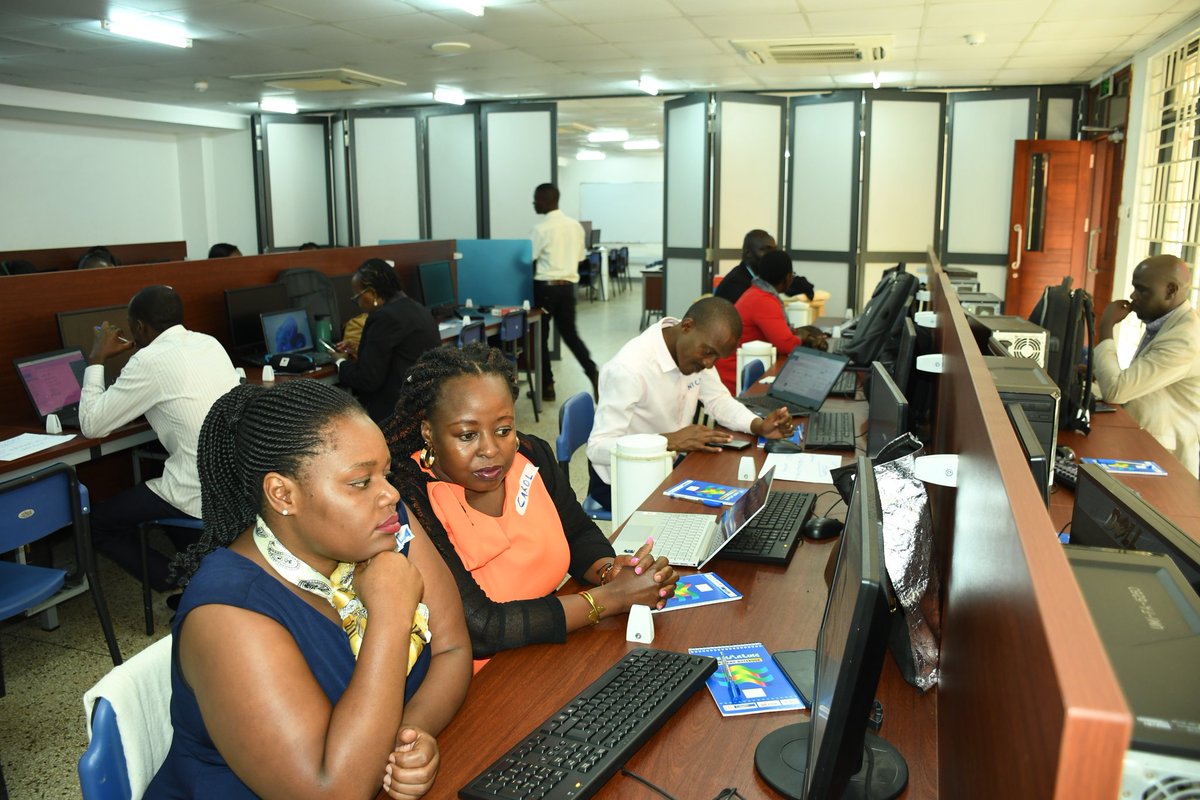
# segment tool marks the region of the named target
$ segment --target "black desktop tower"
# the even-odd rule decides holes
[[[1058,425],[1059,401],[1061,394],[1058,387],[1037,363],[1029,359],[1014,357],[984,356],[984,360],[990,371],[1000,397],[1007,408],[1017,404],[1021,405],[1043,449],[1051,460],[1049,472],[1052,480]]]

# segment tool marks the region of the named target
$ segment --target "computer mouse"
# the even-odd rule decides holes
[[[1056,448],[1056,454],[1057,458],[1074,462],[1078,460],[1077,456],[1074,450],[1068,446],[1064,445],[1058,445]]]
[[[764,446],[764,451],[769,454],[795,454],[805,452],[802,446],[788,439],[773,439],[766,442]]]
[[[804,524],[801,531],[804,538],[814,540],[822,540],[832,538],[840,535],[845,524],[837,519],[819,516],[812,516]]]

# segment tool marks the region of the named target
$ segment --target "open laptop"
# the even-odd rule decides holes
[[[705,514],[638,511],[631,515],[613,544],[616,554],[632,554],[642,547],[650,536],[654,538],[653,552],[656,557],[665,555],[671,565],[701,568],[710,560],[748,523],[765,508],[774,472],[773,467],[756,481],[736,502],[717,517]]]
[[[824,403],[830,392],[849,362],[848,357],[807,347],[795,347],[765,394],[737,398],[756,413],[765,414],[785,405],[793,415],[809,414],[818,410]]]
[[[42,421],[50,414],[56,414],[64,427],[79,428],[79,406],[83,376],[87,361],[81,348],[76,347],[14,359],[14,365],[19,378]]]
[[[264,341],[268,354],[301,354],[309,357],[314,365],[323,365],[332,362],[331,354],[316,348],[307,309],[290,309],[284,311],[261,313],[261,321]]]

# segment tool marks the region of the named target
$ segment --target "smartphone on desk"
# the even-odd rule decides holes
[[[743,440],[733,439],[734,440],[719,442],[711,442],[708,444],[724,449],[741,450],[750,446],[751,442],[747,440]]]
[[[331,354],[337,355],[339,351],[333,346],[328,342],[324,340],[319,339],[317,340],[321,347]]]

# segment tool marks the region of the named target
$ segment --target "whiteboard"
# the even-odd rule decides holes
[[[580,183],[580,219],[591,221],[593,230],[600,228],[604,242],[624,243],[661,243],[663,231],[663,184],[658,182],[600,183]]]

